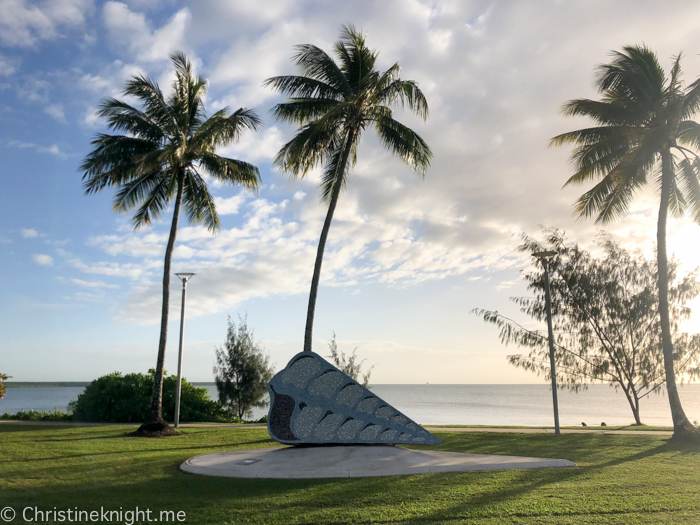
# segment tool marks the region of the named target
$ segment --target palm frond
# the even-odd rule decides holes
[[[86,157],[81,165],[79,170],[84,171],[83,179],[85,183],[86,193],[90,194],[110,186],[118,185],[126,181],[145,166],[145,160],[149,155],[159,151],[159,144],[149,140],[125,136],[117,136],[102,134],[98,134],[96,138],[92,143],[96,147]]]
[[[629,146],[625,143],[618,144],[602,143],[596,144],[586,145],[575,149],[571,156],[571,162],[577,170],[566,182],[563,187],[573,184],[581,184],[604,176],[618,167],[623,158],[629,153]]]
[[[159,141],[164,137],[164,132],[157,123],[152,121],[147,114],[122,101],[112,98],[107,98],[99,104],[96,114],[97,116],[106,120],[109,128],[114,131],[119,131],[128,133],[140,138],[146,139],[152,141]]]
[[[320,81],[334,88],[337,92],[345,94],[349,93],[351,88],[346,77],[333,59],[322,50],[316,46],[309,44],[295,46],[296,52],[292,58],[300,69],[304,76]]]
[[[174,133],[176,123],[173,111],[168,105],[158,85],[151,79],[142,75],[137,75],[128,80],[123,94],[133,96],[140,100],[144,107],[144,112],[149,118],[153,122],[166,133]]]
[[[642,147],[637,147],[628,151],[607,174],[603,176],[602,180],[580,198],[574,205],[575,210],[580,217],[587,217],[597,214],[596,222],[608,223],[620,217],[627,212],[632,198],[637,189],[646,184],[647,174],[655,164],[655,150]],[[575,174],[566,184],[580,182]]]
[[[414,131],[392,118],[384,116],[376,121],[376,128],[378,135],[384,146],[408,165],[424,177],[433,155],[431,150],[425,141]]]
[[[335,186],[339,183],[342,185],[341,190],[346,189],[347,181],[347,175],[349,167],[347,162],[342,174],[340,173],[342,160],[343,148],[343,144],[341,141],[332,152],[328,155],[328,159],[325,164],[320,184],[321,192],[320,200],[325,203],[329,202]]]
[[[221,226],[215,204],[214,199],[208,189],[206,183],[198,173],[193,168],[187,171],[184,183],[183,205],[188,221],[192,224],[204,224],[211,233],[215,232],[219,230]]]
[[[643,128],[624,126],[602,126],[591,128],[585,128],[561,134],[556,136],[550,140],[549,146],[560,146],[567,143],[571,143],[579,145],[593,145],[602,142],[614,141],[619,142],[624,141],[630,144],[638,142],[648,132]]]
[[[396,79],[381,89],[377,95],[377,101],[381,104],[392,105],[398,102],[403,107],[408,106],[408,108],[425,121],[429,114],[429,110],[426,98],[415,81],[407,81]]]
[[[645,46],[625,46],[622,52],[615,51],[611,53],[613,59],[611,63],[598,66],[596,84],[600,92],[604,93],[605,100],[617,103],[625,107],[632,107],[643,108],[645,112],[653,111],[654,105],[663,98],[664,86],[666,81],[665,74],[655,53]]]
[[[144,172],[138,176],[120,185],[118,190],[115,194],[112,204],[114,211],[125,213],[137,206],[140,202],[144,202],[153,191],[161,184],[168,184],[164,180],[165,178],[161,172]]]
[[[337,147],[342,131],[331,113],[310,123],[300,127],[293,139],[284,145],[277,154],[274,161],[275,165],[283,171],[293,176],[303,176],[320,163],[324,161]]]
[[[692,118],[700,112],[700,78],[690,85],[686,91],[683,101],[683,109],[681,117],[684,121]]]
[[[639,122],[639,116],[630,108],[615,103],[586,99],[577,99],[566,102],[562,107],[562,113],[566,116],[585,116],[591,118],[596,122],[608,126],[637,125]]]
[[[340,68],[351,86],[356,86],[365,78],[375,73],[374,68],[378,52],[369,49],[366,45],[365,37],[351,24],[342,26],[340,38],[336,43],[334,47],[335,52],[341,64]]]
[[[213,177],[223,182],[231,184],[239,184],[249,189],[257,189],[260,179],[260,174],[258,168],[253,165],[243,161],[228,158],[213,154],[203,155],[198,159],[199,165],[203,168]]]
[[[309,98],[301,99],[297,98],[275,105],[271,111],[274,118],[281,121],[299,125],[304,125],[322,117],[328,113],[334,110],[343,103],[333,99],[321,98]]]
[[[339,100],[344,93],[329,83],[311,77],[290,75],[288,76],[280,76],[268,78],[264,81],[263,86],[270,86],[278,92],[290,98],[313,99],[318,98]]]
[[[691,120],[684,120],[679,123],[676,139],[678,143],[688,146],[696,151],[700,150],[700,124]]]
[[[159,218],[175,194],[177,187],[177,172],[161,173],[157,183],[146,196],[139,208],[132,218],[132,222],[135,230],[149,225],[155,220]]]
[[[700,169],[700,162],[697,158],[692,161],[686,158],[680,162],[679,181],[681,185],[683,194],[688,206],[688,210],[691,216],[696,223],[700,224],[700,183],[699,179]]]
[[[668,185],[669,189],[668,204],[669,210],[674,218],[678,218],[682,217],[685,211],[686,206],[686,202],[682,192],[678,185],[676,176],[677,170],[677,164],[672,155],[669,164],[670,173],[668,174],[663,173],[663,169],[658,171],[656,179],[656,185],[660,190],[663,177],[668,177]]]
[[[189,144],[194,159],[201,154],[214,153],[216,148],[226,146],[237,141],[245,131],[256,131],[261,128],[262,122],[255,111],[245,108],[241,108],[227,116],[228,108],[223,108],[201,124],[190,140]]]

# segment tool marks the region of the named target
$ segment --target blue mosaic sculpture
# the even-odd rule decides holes
[[[441,440],[388,404],[314,352],[302,352],[293,357],[287,367],[274,376],[267,386],[270,396],[270,408],[268,416],[268,429],[272,438],[281,443],[294,445],[315,444],[440,444]]]

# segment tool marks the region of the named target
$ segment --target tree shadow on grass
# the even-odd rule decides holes
[[[391,522],[411,524],[465,520],[476,515],[551,518],[566,505],[553,503],[551,512],[538,507],[518,509],[521,500],[529,493],[543,490],[538,502],[560,492],[558,485],[593,476],[609,468],[650,458],[660,453],[697,454],[697,449],[664,444],[659,438],[606,436],[498,435],[441,434],[444,444],[430,449],[537,457],[565,457],[585,466],[578,469],[544,469],[476,472],[351,479],[276,480],[221,478],[187,475],[178,469],[190,455],[182,452],[226,450],[272,443],[266,439],[254,440],[255,435],[232,434],[247,441],[211,444],[213,440],[222,440],[222,433],[210,433],[202,435],[193,434],[178,447],[100,450],[96,453],[122,454],[127,461],[114,461],[111,456],[77,459],[73,469],[55,458],[47,458],[48,465],[28,466],[27,479],[38,480],[39,486],[29,483],[19,490],[4,490],[3,503],[7,505],[39,505],[43,508],[78,506],[85,509],[136,506],[158,510],[186,510],[188,522],[323,523]],[[591,514],[605,510],[597,503],[592,507]],[[109,447],[115,447],[107,440],[94,442]],[[163,444],[175,444],[168,438]],[[14,478],[20,471],[15,467]]]
[[[553,468],[524,470],[519,468],[514,482],[491,491],[487,491],[482,494],[464,501],[460,501],[449,507],[419,517],[407,519],[401,522],[410,525],[431,522],[447,522],[455,520],[463,520],[472,517],[488,506],[496,506],[519,498],[546,486],[571,481],[583,476],[589,476],[605,469],[655,456],[676,449],[666,444],[662,444],[650,449],[639,452],[635,454],[614,459],[600,464],[576,468]],[[521,513],[509,514],[509,518],[534,518],[540,516],[524,511]],[[609,514],[619,514],[621,511],[610,510],[603,512]],[[570,516],[570,513],[562,512],[562,516]],[[547,514],[547,516],[556,516],[556,514]]]

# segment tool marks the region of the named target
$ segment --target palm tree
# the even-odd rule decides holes
[[[275,106],[272,111],[275,118],[300,126],[293,139],[283,146],[275,158],[275,164],[293,177],[303,177],[318,164],[323,164],[323,174],[321,183],[322,201],[328,203],[328,209],[319,241],[311,285],[303,347],[304,352],[312,352],[313,323],[323,255],[329,230],[340,192],[346,185],[349,168],[355,165],[362,132],[368,127],[374,128],[385,147],[424,177],[432,155],[430,148],[418,134],[394,119],[391,107],[397,105],[406,106],[425,121],[428,115],[428,105],[416,82],[401,80],[398,62],[382,73],[374,69],[378,53],[368,48],[364,36],[352,26],[343,26],[339,41],[333,46],[337,62],[319,48],[309,44],[297,46],[293,58],[302,75],[272,77],[264,83],[289,97],[288,101]]]
[[[213,198],[202,175],[206,174],[224,183],[239,184],[252,189],[256,188],[260,179],[257,167],[242,161],[216,155],[216,149],[237,140],[245,130],[258,130],[261,121],[253,110],[240,109],[229,115],[226,107],[207,118],[203,101],[208,85],[202,77],[194,76],[191,63],[181,52],[171,54],[176,76],[170,96],[166,99],[156,83],[145,76],[136,76],[127,81],[123,94],[138,99],[142,105],[141,110],[111,97],[101,103],[97,115],[106,119],[110,129],[125,134],[121,135],[98,134],[92,143],[95,147],[82,164],[85,193],[89,195],[110,187],[118,187],[113,202],[113,210],[124,213],[137,207],[132,219],[134,230],[151,224],[152,220],[159,218],[174,198],[174,207],[164,263],[160,337],[151,404],[141,431],[161,431],[167,427],[162,418],[162,399],[163,371],[167,337],[171,262],[182,206],[190,223],[203,224],[213,233],[221,227]]]
[[[576,202],[575,209],[580,217],[597,216],[596,222],[607,223],[622,217],[628,209],[635,193],[651,179],[660,197],[657,231],[657,243],[659,310],[666,381],[674,426],[674,439],[697,438],[697,433],[685,414],[678,394],[674,366],[674,353],[669,318],[668,267],[666,245],[666,225],[669,211],[678,218],[688,211],[695,221],[700,223],[700,164],[697,152],[700,148],[700,125],[691,119],[700,111],[700,80],[686,87],[681,79],[681,56],[676,57],[668,78],[654,53],[645,46],[628,46],[621,52],[613,52],[611,63],[598,66],[596,85],[603,97],[598,101],[583,99],[569,101],[562,108],[566,116],[588,116],[599,126],[565,133],[552,138],[550,145],[572,143],[577,146],[570,156],[577,172],[564,184],[582,184],[592,180],[599,181]]]

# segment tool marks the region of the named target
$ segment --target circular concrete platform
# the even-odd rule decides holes
[[[329,446],[300,448],[294,447],[261,448],[230,451],[198,456],[189,459],[181,465],[181,470],[195,474],[220,477],[289,479],[312,478],[364,477],[487,470],[557,467],[577,467],[575,463],[566,460],[447,452],[428,450],[418,450],[392,446]]]

